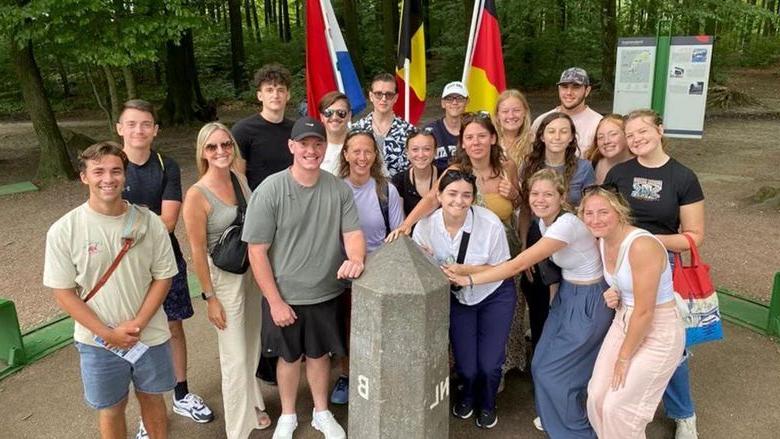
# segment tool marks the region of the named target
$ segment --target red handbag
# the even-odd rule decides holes
[[[702,261],[697,248],[692,238],[683,232],[690,245],[691,259],[689,265],[685,266],[679,253],[675,253],[674,259],[673,282],[675,292],[678,296],[678,302],[682,302],[688,310],[688,315],[683,317],[686,329],[686,347],[706,342],[723,339],[722,325],[718,302],[718,298],[710,276],[710,266]]]

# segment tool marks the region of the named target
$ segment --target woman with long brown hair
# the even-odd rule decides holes
[[[624,130],[624,117],[618,114],[611,113],[604,116],[598,123],[593,144],[595,147],[590,150],[588,154],[588,159],[591,163],[595,171],[596,184],[603,183],[608,171],[617,164],[630,160],[633,156],[628,148]]]

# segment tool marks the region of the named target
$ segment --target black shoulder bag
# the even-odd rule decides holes
[[[246,208],[246,203],[241,186],[235,174],[231,172],[231,179],[238,205],[235,219],[232,224],[225,229],[215,246],[211,252],[212,261],[216,267],[228,272],[238,274],[242,274],[246,272],[249,266],[247,243],[241,240]]]

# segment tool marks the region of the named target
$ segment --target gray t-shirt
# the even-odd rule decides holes
[[[320,303],[332,299],[343,292],[345,283],[337,279],[337,271],[345,258],[340,234],[360,230],[358,214],[351,190],[344,182],[326,171],[321,171],[318,181],[313,187],[304,187],[295,181],[288,169],[267,177],[254,192],[248,204],[242,239],[251,244],[270,244],[269,255],[277,286],[283,299],[290,305],[307,305]]]

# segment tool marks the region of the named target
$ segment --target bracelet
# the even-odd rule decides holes
[[[469,275],[471,274],[467,275],[469,282],[469,287],[472,288],[473,288],[474,284],[473,283],[473,279],[471,275]]]

